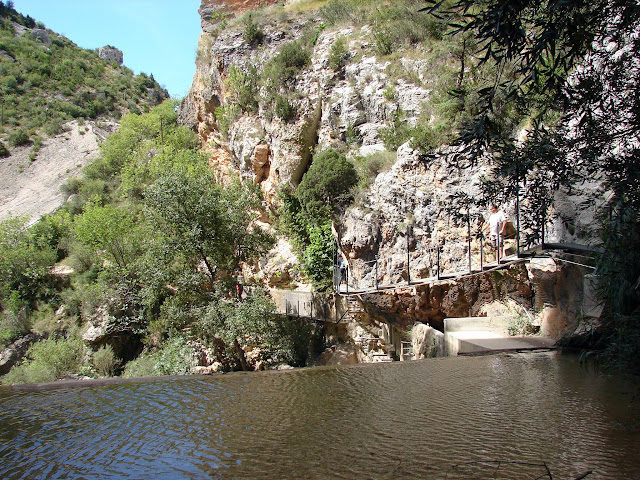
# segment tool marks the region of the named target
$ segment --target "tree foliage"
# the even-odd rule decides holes
[[[348,161],[344,155],[332,149],[328,149],[314,156],[312,163],[297,189],[295,193],[306,216],[310,223],[317,225],[323,224],[338,209],[343,208],[352,200],[353,196],[351,189],[357,183],[358,177],[354,165]]]
[[[124,272],[129,265],[139,253],[139,249],[137,245],[139,241],[139,231],[136,227],[136,217],[125,208],[112,204],[102,206],[94,199],[85,205],[82,215],[77,216],[74,221],[74,232],[78,239],[85,244],[92,247],[95,251],[102,250],[107,253],[109,261],[113,263]]]
[[[358,174],[353,164],[343,155],[332,149],[328,149],[314,156],[312,163],[294,194],[281,194],[282,204],[280,211],[280,227],[290,238],[299,258],[303,261],[305,271],[315,288],[322,290],[328,289],[332,283],[332,271],[335,242],[331,230],[332,217],[348,206],[353,199],[353,188],[358,182]]]
[[[0,302],[5,303],[13,292],[21,299],[26,302],[33,302],[46,294],[51,283],[50,270],[56,260],[56,251],[48,245],[39,243],[33,233],[28,229],[26,218],[14,218],[0,223]]]
[[[219,275],[224,272],[232,272],[240,262],[253,260],[266,251],[272,244],[272,238],[259,228],[254,228],[253,222],[257,217],[257,210],[261,205],[258,189],[237,183],[225,188],[215,183],[212,174],[209,170],[193,171],[177,167],[167,172],[146,191],[145,196],[146,213],[151,224],[160,234],[166,248],[181,254],[189,261],[197,263],[202,262],[212,283],[215,283]]]
[[[219,298],[218,301],[210,302],[203,319],[195,326],[202,338],[207,338],[212,345],[218,339],[222,339],[245,371],[249,368],[245,354],[246,346],[261,349],[261,358],[268,364],[287,363],[297,366],[305,365],[310,329],[293,324],[288,318],[273,313],[275,308],[269,296],[257,287],[245,301],[238,302]]]

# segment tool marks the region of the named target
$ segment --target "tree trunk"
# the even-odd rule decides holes
[[[234,346],[236,350],[236,355],[237,355],[241,365],[243,371],[249,371],[249,367],[248,367],[244,353],[237,339],[238,338],[234,339]]]

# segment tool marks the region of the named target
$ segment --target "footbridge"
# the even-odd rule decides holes
[[[340,295],[349,296],[382,292],[386,290],[412,288],[422,285],[430,285],[445,281],[453,281],[496,270],[504,269],[516,264],[529,262],[534,258],[551,258],[560,263],[572,264],[594,270],[594,256],[603,252],[601,248],[588,245],[565,242],[544,242],[544,235],[539,243],[522,247],[520,243],[520,237],[517,232],[498,241],[505,244],[505,255],[503,255],[481,236],[473,238],[470,233],[464,240],[438,243],[434,245],[431,240],[425,240],[407,230],[405,234],[404,250],[402,254],[386,257],[376,256],[373,260],[353,259],[341,269],[338,265],[337,256],[333,275],[335,292]]]

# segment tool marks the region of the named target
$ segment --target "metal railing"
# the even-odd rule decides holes
[[[431,238],[425,239],[418,235],[413,235],[407,228],[404,253],[382,258],[378,256],[372,260],[351,260],[350,264],[345,266],[345,272],[343,276],[338,266],[334,266],[334,291],[345,294],[370,290],[375,291],[401,285],[407,286],[472,274],[490,268],[499,267],[502,263],[521,258],[520,234],[516,233],[502,238],[498,235],[496,239],[497,249],[491,238],[487,240],[480,234],[473,235],[469,226],[465,238],[457,241],[435,241]],[[511,242],[510,248],[515,248],[515,254],[501,256],[501,242]],[[544,226],[540,236],[544,242]]]

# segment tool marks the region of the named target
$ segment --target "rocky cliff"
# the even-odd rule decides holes
[[[463,171],[452,171],[447,164],[447,146],[427,158],[412,140],[393,145],[401,137],[400,130],[423,124],[436,129],[447,117],[439,113],[443,89],[461,75],[474,75],[473,67],[460,71],[459,55],[450,43],[441,41],[436,31],[429,40],[405,38],[393,47],[393,52],[384,52],[379,33],[384,27],[363,16],[335,21],[329,8],[337,2],[322,2],[324,9],[313,9],[312,2],[203,2],[201,7],[202,25],[194,82],[180,109],[180,121],[196,130],[221,176],[247,178],[261,185],[269,208],[275,211],[278,191],[296,188],[312,161],[312,152],[333,148],[364,164],[391,158],[391,168],[377,168],[345,214],[335,220],[335,231],[341,249],[349,259],[354,286],[365,288],[376,284],[395,284],[435,275],[437,270],[460,271],[481,263],[479,242],[475,236],[469,242],[469,228],[477,232],[479,210],[468,211],[455,199],[480,196],[480,185],[487,170],[486,165]],[[560,335],[567,317],[579,313],[582,294],[578,279],[571,284],[578,291],[568,299],[559,294],[558,283],[576,275],[575,266],[551,261],[551,265],[519,267],[458,282],[415,288],[363,297],[368,317],[409,328],[414,321],[440,326],[446,316],[487,315],[487,305],[502,302],[503,308],[560,309],[562,320],[542,326],[551,334]],[[546,227],[547,241],[571,241],[589,236],[593,219],[588,210],[575,207],[597,188],[596,184],[560,196]],[[273,92],[264,73],[284,45],[303,40],[310,46],[310,61]],[[231,118],[223,114],[239,101],[236,84],[239,70],[243,84],[254,82],[254,108],[239,108]],[[297,262],[278,253],[262,264],[267,269],[278,265],[286,279],[298,277],[281,269]],[[274,114],[274,103],[284,97],[294,112],[288,116]],[[504,207],[515,224],[515,198]],[[441,258],[435,259],[433,247],[442,245]],[[285,238],[280,240],[281,251],[287,251]],[[247,35],[249,25],[260,35]],[[475,220],[465,223],[464,214]],[[273,272],[263,278],[274,278]]]

